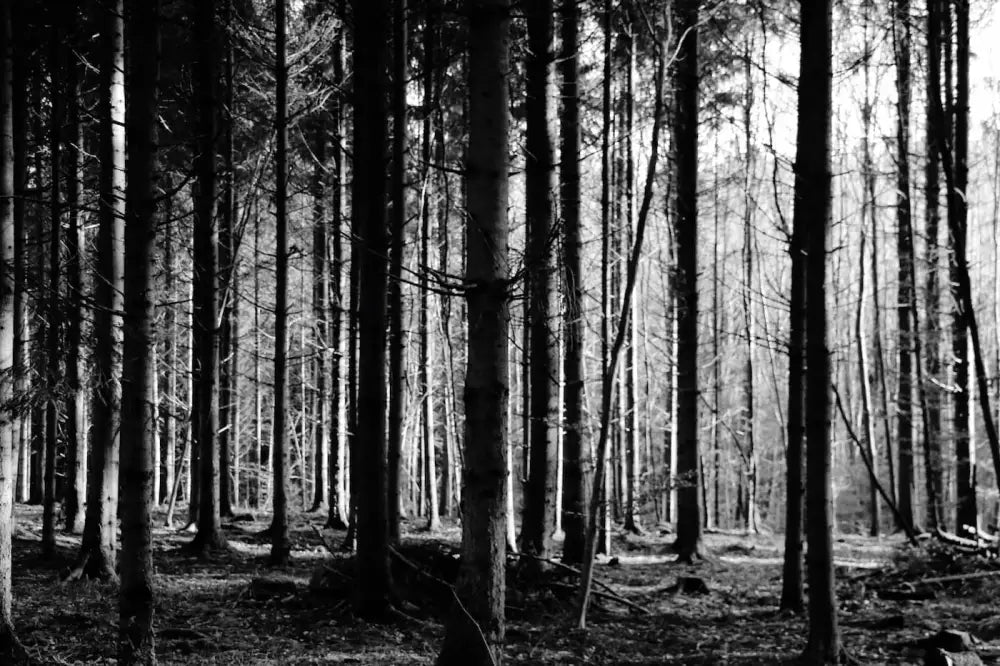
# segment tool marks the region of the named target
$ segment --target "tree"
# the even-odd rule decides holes
[[[15,261],[14,198],[15,173],[14,164],[13,40],[11,2],[0,3],[0,270],[0,371],[0,660],[14,664],[18,663],[27,656],[16,636],[12,620],[12,550],[15,472],[14,467],[15,452],[14,448],[16,424],[12,407],[14,397],[15,329],[14,274],[12,270]]]
[[[440,528],[434,424],[433,376],[433,347],[429,329],[429,252],[431,232],[431,197],[425,193],[421,198],[419,241],[419,264],[420,268],[418,318],[419,353],[416,388],[420,399],[420,421],[425,473],[424,488],[426,503],[428,529],[434,531]],[[425,166],[425,188],[430,188],[431,160],[431,123],[434,93],[433,59],[436,49],[436,13],[429,10],[424,29],[424,42],[423,101],[426,110],[421,144],[421,156]],[[428,10],[432,5],[428,2]]]
[[[286,0],[274,0],[276,57],[275,68],[276,149],[275,170],[275,219],[276,231],[275,294],[274,385],[273,438],[272,455],[273,489],[272,493],[273,513],[270,529],[271,541],[270,563],[274,565],[283,565],[288,562],[291,546],[288,533],[288,513],[287,498],[288,486],[287,417],[287,399],[288,251],[287,181],[288,177],[287,156],[288,109],[287,100],[288,72],[286,61]]]
[[[958,504],[956,531],[961,534],[963,526],[978,528],[976,496],[975,452],[969,436],[969,320],[974,314],[961,293],[962,278],[958,272],[969,270],[964,266],[968,210],[967,190],[968,182],[968,71],[969,49],[968,0],[955,0],[956,26],[956,79],[954,129],[954,186],[962,196],[949,196],[949,219],[956,218],[949,225],[953,250],[949,257],[949,269],[952,285],[952,295],[955,300],[952,327],[952,346],[954,382],[958,388],[954,395],[954,424],[957,465],[956,475]],[[933,44],[940,31],[930,32],[938,21],[937,11],[930,5],[928,11],[929,44]],[[942,465],[940,446],[935,452],[939,475]],[[928,62],[936,56],[937,44],[928,50]]]
[[[676,189],[674,203],[677,263],[674,276],[677,299],[677,444],[678,504],[677,537],[675,545],[679,560],[690,562],[701,556],[703,499],[700,491],[701,463],[698,446],[699,410],[698,374],[697,202],[699,65],[698,26],[699,2],[695,0],[678,0],[673,6],[675,30],[678,37],[677,58],[673,66],[674,103],[673,126],[674,165],[676,177]]]
[[[388,305],[390,318],[389,325],[389,372],[388,417],[387,503],[390,541],[397,544],[400,538],[399,517],[404,388],[403,365],[404,344],[402,290],[403,238],[406,219],[405,198],[406,151],[407,146],[406,88],[408,72],[406,0],[394,2],[393,13],[392,66],[392,99],[391,194],[389,284]],[[430,507],[436,520],[436,507]],[[421,317],[426,315],[421,308]]]
[[[386,321],[387,317],[386,282],[388,248],[385,181],[387,60],[389,6],[387,0],[354,0],[354,68],[356,80],[366,82],[354,89],[354,175],[352,197],[352,224],[356,232],[354,243],[359,266],[358,365],[365,370],[358,377],[357,400],[357,444],[352,479],[365,479],[357,485],[357,533],[357,557],[358,569],[355,608],[362,617],[381,617],[389,610],[392,583],[389,562],[386,450]]]
[[[133,49],[129,69],[129,109],[127,131],[128,158],[125,251],[126,284],[125,299],[122,429],[122,533],[119,642],[118,663],[124,665],[138,664],[151,666],[156,664],[153,629],[154,601],[154,574],[152,558],[151,515],[153,500],[153,452],[156,440],[156,427],[154,390],[156,379],[154,344],[153,268],[156,230],[157,184],[157,148],[159,65],[159,1],[154,0],[133,7],[129,20],[129,42],[143,47]]]
[[[51,13],[49,69],[51,74],[49,148],[50,169],[49,198],[50,227],[49,238],[49,256],[46,340],[46,384],[48,392],[45,408],[45,434],[43,454],[44,461],[41,553],[43,557],[51,557],[55,551],[56,458],[59,420],[59,400],[61,377],[61,279],[62,213],[61,172],[64,94],[63,88],[63,23],[69,7],[66,1],[52,3],[49,8]]]
[[[312,274],[313,282],[312,305],[314,322],[312,375],[315,388],[315,398],[313,402],[316,414],[314,452],[314,496],[310,511],[322,512],[327,510],[327,498],[331,487],[328,481],[329,469],[329,442],[326,430],[330,423],[327,387],[327,372],[329,357],[329,337],[328,330],[329,295],[328,224],[326,190],[328,165],[327,160],[327,135],[326,116],[322,114],[316,123],[315,137],[312,149],[315,160],[311,185],[311,193],[313,200],[313,225]]]
[[[92,448],[92,464],[89,469],[87,508],[81,548],[69,578],[87,577],[114,580],[117,543],[118,486],[122,356],[122,313],[124,308],[125,123],[124,0],[109,0],[103,7],[99,100],[99,154],[100,160],[98,218],[95,336]]]
[[[910,239],[910,212],[907,191],[900,189],[898,194],[897,209],[899,272],[897,304],[898,342],[897,432],[899,458],[898,471],[898,494],[900,511],[906,524],[913,525],[913,488],[914,484],[913,445],[913,330],[911,304],[913,248]],[[896,52],[898,112],[897,142],[906,141],[908,134],[909,85],[909,45],[908,10],[908,2],[903,0],[895,6],[896,20],[902,32],[897,38]],[[908,182],[908,167],[905,153],[897,161],[898,177],[897,188],[902,188],[904,177]],[[930,506],[928,517],[933,520],[934,512]],[[898,150],[906,149],[900,144]]]
[[[198,483],[200,487],[197,531],[191,547],[198,551],[225,548],[226,540],[221,528],[220,507],[219,443],[219,337],[218,333],[219,239],[215,218],[216,206],[217,89],[218,85],[216,11],[215,0],[201,0],[196,5],[194,28],[198,57],[195,79],[198,113],[198,149],[194,157],[194,168],[197,179],[193,261],[194,327],[195,363],[192,381],[196,387],[197,403],[192,445],[199,451]]]
[[[87,402],[82,380],[86,375],[86,349],[82,343],[82,324],[86,316],[81,269],[86,250],[86,233],[84,229],[84,212],[81,204],[82,188],[84,180],[83,127],[81,120],[81,96],[83,89],[80,79],[80,64],[75,57],[67,66],[67,88],[69,92],[67,159],[66,205],[68,217],[67,239],[68,253],[65,281],[71,313],[66,319],[66,340],[65,379],[68,402],[68,412],[66,420],[67,460],[66,500],[64,505],[66,530],[72,533],[82,533],[85,516],[88,446]]]
[[[238,257],[238,244],[234,227],[236,214],[235,193],[236,181],[234,161],[234,42],[233,0],[223,0],[224,23],[225,27],[223,38],[225,90],[222,145],[224,163],[222,189],[221,220],[218,245],[219,269],[218,293],[222,295],[221,312],[219,331],[219,433],[218,437],[219,459],[219,509],[221,517],[233,517],[233,504],[238,501],[239,487],[239,395],[238,386],[239,370]]]
[[[832,89],[832,5],[830,0],[801,3],[800,28],[801,55],[798,94],[798,131],[796,140],[795,185],[793,224],[805,226],[805,352],[806,534],[809,553],[806,572],[811,596],[808,607],[809,633],[804,658],[810,663],[839,663],[841,647],[837,616],[832,543],[832,519],[830,363],[827,344],[826,283],[826,256],[831,217],[831,196],[830,145]]]
[[[941,383],[941,293],[939,269],[940,261],[940,200],[939,142],[942,129],[938,127],[938,121],[932,107],[931,95],[927,95],[925,145],[926,155],[924,185],[924,220],[925,254],[923,263],[926,267],[924,286],[924,310],[926,314],[923,335],[927,378],[931,384],[927,387],[928,421],[928,437],[937,440],[941,437],[941,422],[942,392],[938,387]],[[927,21],[928,35],[926,90],[939,90],[941,85],[940,56],[941,44],[939,10],[940,0],[927,0]],[[897,59],[902,57],[903,40],[908,38],[909,28],[905,25],[899,25],[897,20],[896,29],[900,31],[896,36]],[[900,509],[903,510],[903,502],[900,496]],[[909,512],[912,526],[912,508]],[[897,9],[897,16],[902,13]]]
[[[329,512],[326,525],[331,528],[342,529],[347,528],[344,503],[342,458],[345,445],[341,438],[340,416],[342,399],[341,372],[343,303],[342,274],[343,260],[342,241],[344,174],[344,157],[340,142],[333,142],[332,168],[334,181],[332,201],[332,244],[330,261],[331,285],[330,293],[331,305],[330,346],[333,352],[330,397],[330,474]],[[337,14],[341,19],[335,35],[331,52],[334,85],[339,86],[343,84],[344,32],[343,18],[346,12],[344,0],[339,0],[336,4]],[[343,93],[338,91],[333,95],[331,129],[339,136],[343,133]]]
[[[536,0],[526,6],[528,39],[528,56],[526,64],[525,204],[527,219],[527,246],[525,255],[527,280],[530,369],[530,460],[525,491],[521,546],[525,552],[542,557],[549,557],[555,528],[556,434],[555,425],[558,413],[557,394],[554,378],[556,374],[556,341],[552,326],[551,306],[553,298],[552,233],[552,193],[553,163],[551,84],[553,24],[553,0]],[[534,568],[539,560],[524,560]]]
[[[436,663],[440,666],[494,666],[501,661],[505,627],[505,566],[506,418],[510,275],[508,263],[508,97],[510,0],[473,0],[468,7],[468,92],[469,144],[466,171],[468,203],[466,261],[468,352],[465,393],[465,507],[462,524],[462,555],[455,590],[456,601],[448,618],[445,639]]]
[[[561,37],[562,43],[561,66],[562,82],[561,95],[563,102],[561,120],[560,184],[561,206],[564,230],[563,236],[564,296],[565,300],[564,321],[565,339],[563,409],[564,418],[562,523],[565,534],[562,561],[575,564],[583,560],[586,535],[585,513],[588,502],[586,472],[589,466],[589,454],[583,440],[584,428],[583,400],[584,378],[583,366],[584,340],[582,249],[580,210],[580,128],[579,124],[578,51],[579,9],[575,0],[564,0],[561,4]]]

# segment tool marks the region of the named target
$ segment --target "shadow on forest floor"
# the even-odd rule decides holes
[[[667,553],[672,534],[617,535],[614,560],[601,559],[595,574],[612,592],[594,600],[587,632],[576,631],[575,579],[565,578],[542,591],[509,590],[506,659],[509,663],[608,664],[792,664],[805,643],[805,617],[777,612],[781,580],[781,537],[716,531],[705,536],[711,561],[695,566],[678,566]],[[423,619],[382,626],[355,619],[343,594],[310,591],[310,581],[318,569],[330,570],[349,589],[351,569],[347,553],[330,553],[311,526],[323,524],[320,514],[299,514],[293,522],[292,565],[277,570],[265,566],[270,544],[259,536],[267,520],[226,524],[230,549],[199,560],[180,549],[193,535],[160,527],[154,530],[157,582],[157,650],[160,664],[431,664],[443,635],[438,603],[420,604],[421,589],[408,597],[407,611]],[[904,575],[894,564],[912,568],[915,559],[897,554],[903,538],[843,536],[836,541],[841,617],[845,647],[862,664],[921,664],[923,652],[912,647],[915,641],[944,627],[976,632],[995,614],[1000,577],[980,578],[936,591],[932,599],[891,601],[879,598],[878,581]],[[39,561],[40,509],[18,505],[14,553],[14,617],[21,640],[44,663],[113,664],[118,597],[114,583],[91,582],[59,583],[59,574],[74,558],[80,537],[59,534],[57,558]],[[408,553],[447,552],[458,547],[459,529],[448,523],[439,533],[429,534],[413,523],[403,539]],[[675,589],[679,577],[701,577],[710,589],[707,594],[682,594]],[[339,547],[344,533],[323,532],[329,545]],[[616,595],[650,611],[646,616],[620,603]],[[430,561],[412,557],[419,567]]]

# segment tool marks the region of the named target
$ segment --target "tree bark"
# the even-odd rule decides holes
[[[694,0],[680,0],[673,6],[675,31],[679,40],[677,60],[673,66],[674,100],[673,118],[676,185],[674,205],[675,215],[677,266],[675,270],[675,286],[678,300],[677,413],[677,471],[679,487],[677,495],[677,538],[674,546],[680,561],[693,561],[702,554],[702,513],[704,509],[699,484],[702,472],[698,444],[699,410],[698,359],[697,217],[699,58],[698,2]]]
[[[416,389],[419,401],[420,438],[425,464],[425,477],[424,481],[428,529],[434,531],[440,528],[439,512],[434,413],[433,341],[431,337],[429,316],[430,300],[429,286],[431,221],[431,198],[439,194],[432,189],[431,166],[431,123],[434,94],[433,58],[436,51],[435,24],[436,13],[429,11],[424,30],[424,42],[423,101],[426,112],[422,135],[421,156],[425,165],[423,191],[421,199],[419,242],[419,292],[418,323],[419,353]]]
[[[564,563],[577,564],[583,561],[586,536],[585,510],[589,502],[587,476],[591,464],[588,447],[584,444],[584,369],[583,364],[584,342],[584,293],[582,263],[582,233],[580,215],[580,148],[578,61],[580,11],[575,0],[563,0],[560,7],[562,52],[560,68],[562,77],[561,96],[563,103],[561,121],[560,183],[561,207],[564,229],[563,242],[564,330],[565,339],[563,409],[564,418],[562,524],[565,535],[562,558]]]
[[[804,656],[808,662],[817,664],[838,663],[841,650],[836,601],[832,538],[832,517],[830,363],[827,345],[826,281],[826,256],[831,217],[831,187],[830,156],[832,65],[832,9],[830,0],[801,5],[801,51],[798,102],[798,133],[797,137],[794,224],[806,226],[806,216],[811,220],[805,232],[806,267],[805,272],[805,363],[807,370],[805,382],[806,478],[807,539],[809,552],[807,574],[810,592],[808,638]]]
[[[327,384],[329,349],[328,316],[330,300],[329,296],[328,223],[326,194],[327,170],[327,130],[325,115],[321,115],[316,121],[313,151],[315,159],[311,184],[313,204],[312,263],[313,290],[312,294],[313,344],[312,382],[315,387],[315,397],[313,401],[315,413],[314,462],[314,493],[310,512],[327,512],[329,489],[329,439],[327,431],[330,424],[329,403]]]
[[[12,367],[14,395],[25,395],[28,390],[28,370],[30,363],[30,348],[29,313],[26,275],[27,263],[27,239],[25,195],[27,184],[26,137],[28,129],[24,49],[18,48],[18,40],[8,34],[3,40],[10,40],[12,52],[12,79],[7,84],[12,87],[13,156],[12,160],[14,189],[13,215],[14,251],[13,267],[14,293],[14,342]],[[14,490],[16,501],[25,502],[29,499],[30,472],[30,419],[21,411],[12,416],[13,439],[12,443],[16,462],[16,486]],[[15,9],[20,7],[20,1],[11,3]]]
[[[223,0],[223,72],[225,97],[222,109],[222,147],[223,157],[221,219],[218,248],[219,264],[218,292],[221,297],[221,309],[218,334],[219,344],[219,509],[221,517],[231,517],[238,493],[238,477],[234,486],[233,479],[239,448],[237,433],[238,413],[238,393],[236,386],[239,373],[237,352],[238,318],[237,314],[236,265],[237,241],[234,227],[236,214],[235,199],[234,132],[233,108],[234,102],[233,41],[231,31],[235,29],[232,16],[233,0]]]
[[[386,448],[386,285],[388,242],[386,224],[385,159],[387,110],[386,106],[389,22],[388,0],[353,0],[355,22],[354,51],[355,79],[367,83],[354,89],[354,172],[352,200],[352,222],[356,231],[355,243],[359,265],[358,365],[365,370],[358,376],[356,465],[352,471],[356,489],[358,586],[355,592],[355,609],[361,617],[383,617],[390,607],[392,583],[389,562]]]
[[[14,272],[8,269],[15,263],[15,221],[14,200],[15,196],[13,70],[12,19],[11,2],[0,3],[0,264],[5,268],[0,274],[0,377],[0,404],[7,404],[15,398],[12,376],[15,366],[15,287]],[[14,665],[27,657],[15,634],[12,618],[12,542],[15,480],[15,440],[17,424],[10,410],[4,409],[0,414],[0,660]]]
[[[92,448],[92,464],[89,470],[87,508],[81,548],[70,578],[83,576],[102,579],[116,579],[117,522],[119,485],[119,430],[120,424],[122,356],[122,313],[124,309],[125,120],[124,10],[123,0],[110,0],[104,7],[99,95],[100,145],[98,248],[96,286],[94,377]]]
[[[156,665],[153,624],[155,594],[151,531],[151,513],[153,501],[153,452],[156,440],[154,328],[155,324],[152,277],[155,248],[157,191],[157,147],[159,56],[159,1],[152,0],[134,7],[129,19],[130,44],[144,46],[132,50],[129,72],[128,157],[125,249],[126,253],[122,426],[122,533],[119,643],[118,664]]]
[[[406,0],[393,2],[391,99],[392,129],[390,186],[391,196],[388,302],[389,326],[388,411],[386,504],[389,540],[395,544],[400,539],[400,479],[401,475],[404,389],[404,351],[402,277],[404,228],[406,221],[406,196],[405,187],[407,138],[406,93],[408,66]],[[426,316],[422,308],[419,316]]]
[[[196,552],[226,547],[226,540],[221,528],[220,495],[219,380],[220,376],[218,320],[219,316],[219,234],[215,220],[217,179],[216,149],[218,120],[217,47],[216,0],[202,0],[195,5],[194,34],[198,51],[198,62],[194,73],[198,108],[198,151],[193,161],[197,180],[194,223],[193,279],[193,338],[195,349],[195,362],[192,378],[197,394],[192,444],[199,454],[199,468],[196,476],[200,491],[196,534],[191,546]]]
[[[468,5],[469,33],[468,81],[469,117],[467,250],[468,356],[465,392],[465,506],[462,524],[462,557],[455,592],[455,606],[449,616],[444,643],[436,663],[440,666],[497,666],[503,659],[505,584],[506,403],[508,396],[506,342],[509,328],[510,274],[508,263],[508,65],[510,0],[474,0]]]
[[[70,314],[66,319],[66,357],[65,364],[68,412],[66,421],[67,459],[67,475],[64,506],[66,531],[76,534],[82,533],[85,517],[88,440],[87,402],[82,380],[87,371],[85,360],[87,352],[82,342],[81,329],[86,316],[82,291],[81,267],[86,248],[86,234],[83,227],[83,215],[81,209],[81,193],[84,175],[83,164],[83,134],[80,116],[82,87],[80,83],[80,68],[75,59],[67,64],[68,88],[71,92],[68,111],[67,174],[66,206],[68,215],[67,244],[69,250],[66,269],[67,300],[70,307]]]
[[[526,65],[525,201],[527,221],[526,273],[531,274],[528,282],[530,341],[530,462],[525,490],[522,524],[521,547],[523,551],[541,557],[550,557],[556,510],[556,426],[558,407],[554,377],[556,373],[556,351],[551,309],[553,293],[552,238],[553,223],[552,180],[554,172],[552,134],[553,107],[551,100],[553,17],[552,0],[536,0],[526,7],[529,53]],[[540,569],[539,560],[527,559],[523,561],[529,569]]]
[[[337,138],[333,145],[332,168],[334,183],[332,201],[330,274],[331,283],[330,292],[330,346],[332,353],[330,398],[330,416],[329,511],[326,526],[335,529],[345,529],[347,525],[346,509],[344,505],[344,444],[341,431],[342,381],[342,360],[343,338],[342,331],[344,294],[342,286],[343,258],[342,240],[345,234],[343,228],[344,155],[341,148],[344,109],[342,92],[338,92],[333,99],[331,113],[331,123],[334,134]],[[345,1],[337,0],[336,9],[341,20],[335,35],[331,55],[335,86],[343,83],[344,31]]]
[[[949,218],[955,215],[955,224],[949,224],[953,246],[949,267],[952,279],[952,294],[955,299],[952,326],[952,344],[954,381],[959,392],[954,395],[954,422],[957,465],[956,473],[958,502],[956,531],[960,533],[963,525],[977,527],[975,448],[969,436],[969,394],[970,390],[968,359],[969,341],[968,337],[969,319],[975,316],[970,302],[962,299],[961,288],[963,279],[959,272],[965,272],[968,281],[968,267],[964,264],[968,210],[967,189],[968,184],[969,42],[969,0],[955,0],[956,25],[955,44],[956,75],[954,129],[954,186],[960,196],[949,196]],[[937,453],[938,470],[942,467],[941,452],[938,446]],[[964,398],[964,413],[960,408]]]
[[[62,197],[62,156],[65,91],[63,87],[64,69],[64,40],[66,13],[70,10],[69,3],[64,0],[51,7],[55,15],[50,26],[50,47],[48,63],[51,77],[50,98],[49,157],[50,161],[49,208],[48,294],[46,300],[46,367],[45,382],[48,395],[45,405],[45,425],[41,557],[51,557],[55,552],[56,463],[60,417],[59,398],[62,381],[62,367],[61,338],[63,319],[61,311],[62,225],[63,206]]]
[[[272,431],[272,467],[273,479],[272,498],[273,514],[270,528],[271,546],[269,560],[272,565],[279,566],[287,564],[291,548],[288,524],[288,487],[287,394],[288,372],[287,362],[288,342],[288,252],[287,182],[288,178],[287,151],[288,112],[287,105],[286,28],[286,0],[275,0],[275,46],[276,114],[275,211],[276,236],[275,245],[276,261],[275,278],[276,282],[274,360],[274,380]]]

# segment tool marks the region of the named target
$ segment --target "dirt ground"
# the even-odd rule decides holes
[[[677,566],[668,552],[671,535],[650,531],[644,536],[618,535],[613,560],[602,559],[596,568],[598,579],[649,614],[607,596],[596,599],[586,632],[575,629],[575,578],[556,571],[549,585],[509,590],[506,662],[532,664],[793,664],[806,639],[805,617],[777,611],[781,579],[781,536],[710,532],[705,541],[712,560],[695,566]],[[431,664],[442,639],[441,611],[445,602],[414,572],[400,577],[411,588],[405,608],[411,617],[389,625],[374,625],[353,618],[348,600],[335,589],[311,590],[310,581],[319,569],[329,572],[313,582],[349,589],[351,567],[344,553],[331,554],[312,527],[323,523],[319,515],[301,514],[294,521],[292,566],[272,570],[264,563],[270,545],[258,534],[268,525],[261,521],[226,524],[229,551],[201,561],[179,550],[192,535],[159,527],[154,531],[157,578],[157,651],[161,664]],[[932,546],[917,551],[903,545],[902,537],[841,536],[836,543],[840,617],[845,648],[858,664],[919,664],[924,658],[918,641],[944,628],[967,631],[986,641],[1000,639],[1000,574],[1000,564],[972,556],[957,557]],[[39,561],[40,510],[19,505],[14,550],[14,616],[20,638],[42,664],[112,664],[118,599],[113,584],[89,582],[60,583],[60,572],[70,564],[80,537],[60,534],[57,560]],[[442,553],[458,547],[459,530],[452,525],[433,535],[408,524],[403,551],[413,553],[411,564],[437,569],[451,557],[421,559],[421,553]],[[685,575],[703,578],[709,593],[687,594],[671,589]],[[927,578],[977,571],[975,578],[922,584]],[[327,543],[339,547],[344,533],[324,532]],[[266,579],[270,585],[250,584],[254,579]]]

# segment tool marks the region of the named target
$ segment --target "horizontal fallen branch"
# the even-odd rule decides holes
[[[925,578],[915,582],[918,584],[932,584],[967,580],[980,579],[994,577],[1000,577],[1000,568],[999,570],[974,572],[965,574],[958,574],[945,576]]]

